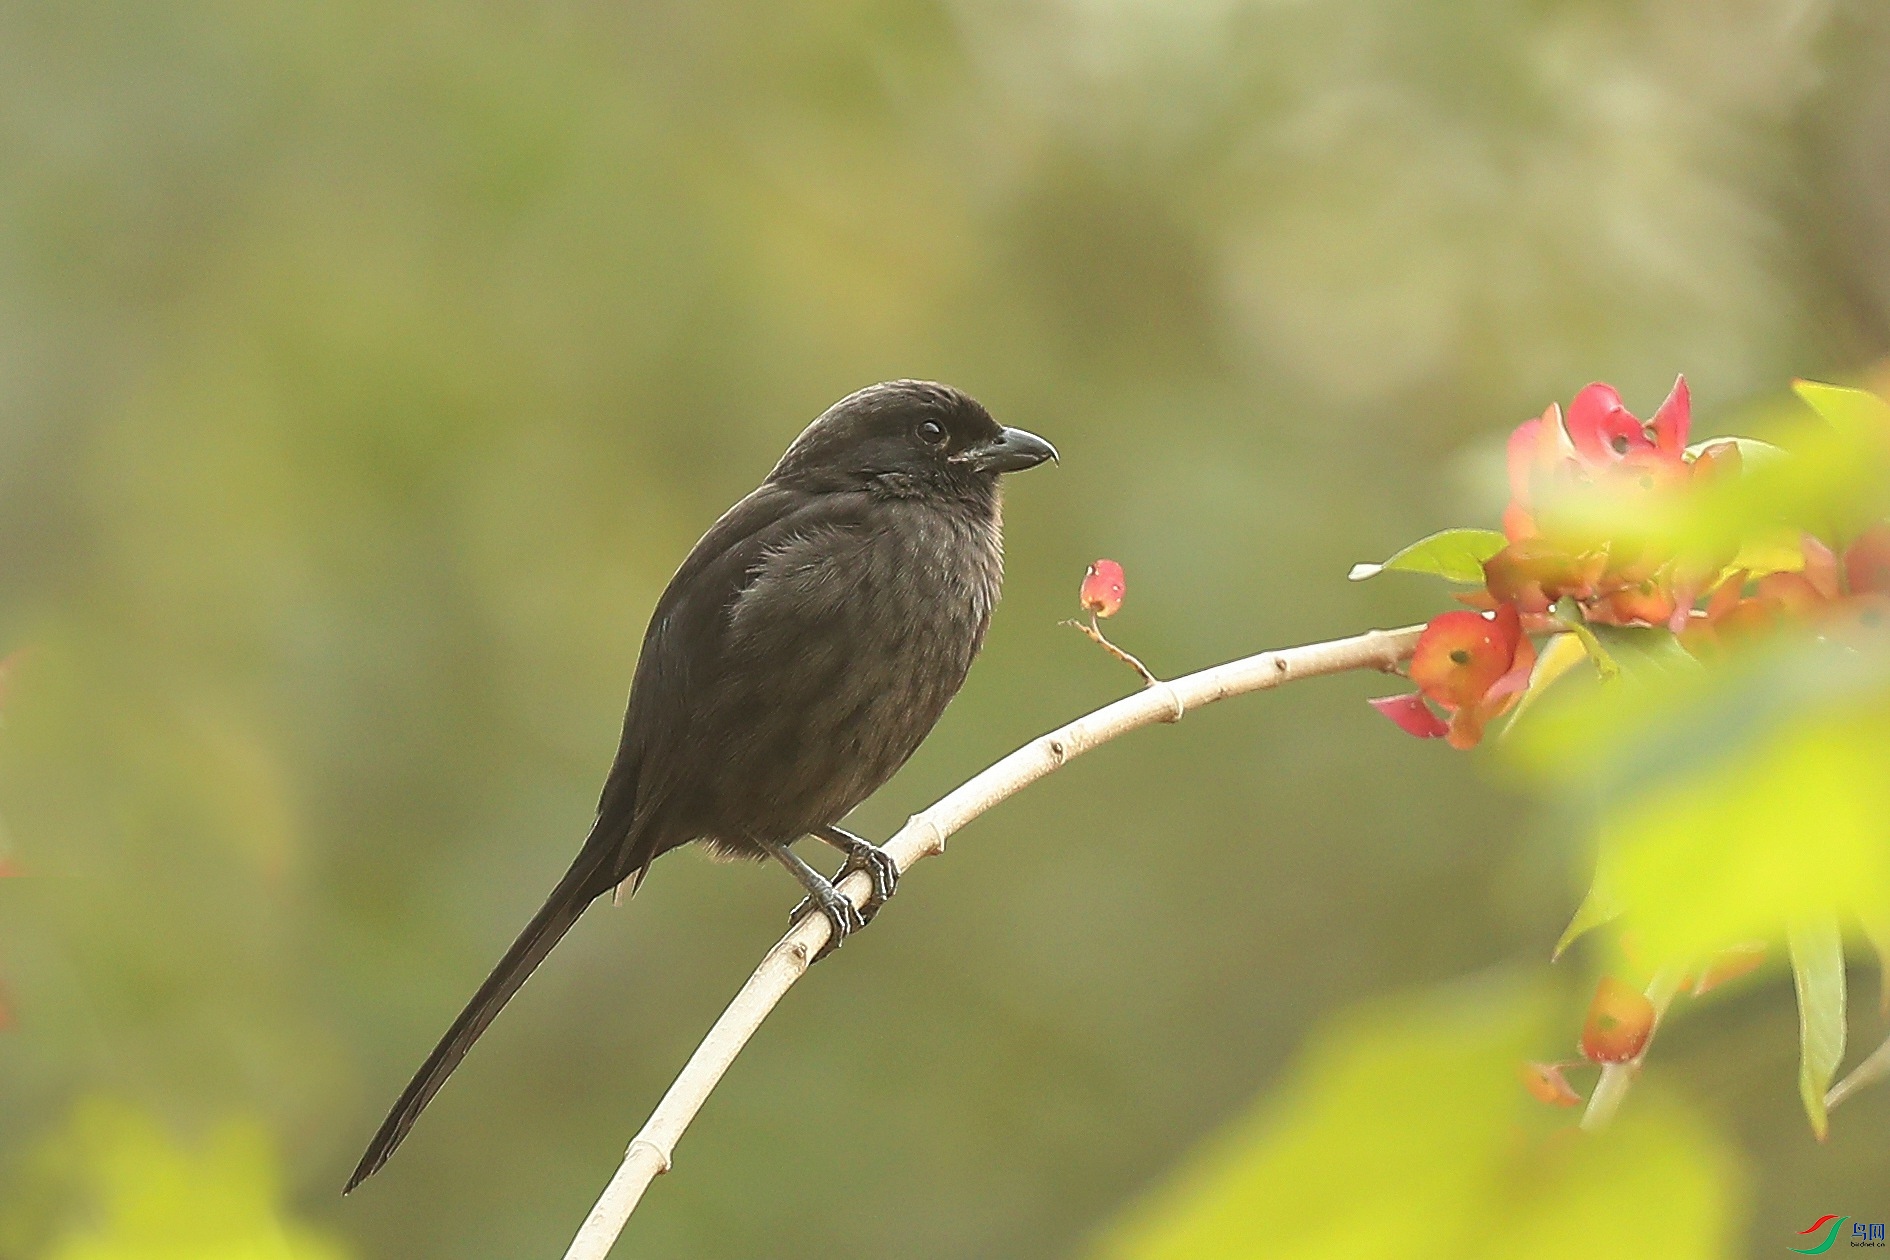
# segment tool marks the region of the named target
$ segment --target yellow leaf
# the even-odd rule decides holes
[[[1524,714],[1552,684],[1590,655],[1582,640],[1574,633],[1561,633],[1553,636],[1545,643],[1532,670],[1528,684],[1510,718],[1510,726]],[[1505,735],[1510,727],[1505,726]]]
[[[1794,926],[1789,934],[1790,954],[1798,1005],[1801,1045],[1800,1094],[1815,1135],[1821,1142],[1827,1137],[1828,1121],[1825,1097],[1844,1052],[1846,1037],[1846,980],[1842,942],[1836,921],[1828,917]]]
[[[282,1215],[281,1190],[270,1143],[259,1125],[233,1122],[194,1146],[177,1145],[150,1117],[122,1104],[96,1100],[80,1105],[69,1126],[47,1149],[48,1161],[61,1166],[79,1208],[45,1254],[45,1260],[343,1260],[341,1247]]]
[[[1841,914],[1890,916],[1890,775],[1890,697],[1883,681],[1885,667],[1867,652],[1811,647],[1756,656],[1716,670],[1642,674],[1541,709],[1506,745],[1514,757],[1560,794],[1593,807],[1607,870],[1605,908],[1630,917],[1649,957],[1705,958],[1743,942],[1778,938],[1795,922]]]

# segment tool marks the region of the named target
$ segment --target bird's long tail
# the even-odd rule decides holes
[[[349,1179],[343,1193],[350,1192],[384,1165],[423,1111],[480,1036],[535,969],[576,922],[592,901],[612,886],[601,869],[596,845],[587,846],[436,1046],[390,1111]]]

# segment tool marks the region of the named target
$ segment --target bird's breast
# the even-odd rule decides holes
[[[880,504],[868,520],[803,532],[770,551],[730,613],[732,684],[719,698],[746,720],[716,722],[717,728],[747,732],[729,748],[722,810],[732,817],[754,803],[767,800],[766,815],[795,831],[836,821],[884,782],[916,749],[960,687],[979,649],[1002,583],[997,522],[907,502]]]
[[[834,647],[908,661],[975,654],[1002,586],[997,522],[981,522],[958,513],[896,502],[865,521],[810,529],[786,540],[763,557],[753,581],[731,610],[731,632],[737,640],[764,640],[778,634],[831,642]]]

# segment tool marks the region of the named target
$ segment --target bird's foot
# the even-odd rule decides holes
[[[881,907],[896,891],[900,876],[898,864],[886,850],[858,836],[837,827],[827,827],[815,832],[818,838],[846,854],[846,862],[832,880],[836,886],[855,871],[865,871],[872,880],[872,890],[861,910],[865,921],[870,922]]]
[[[806,913],[817,910],[827,918],[830,928],[828,939],[810,960],[809,966],[820,961],[843,944],[852,931],[866,925],[868,917],[831,883],[822,880],[818,885],[808,884],[809,894],[790,912],[790,916],[797,924]]]
[[[896,892],[900,877],[899,865],[886,850],[863,839],[854,838],[856,843],[848,848],[846,862],[833,881],[837,884],[856,871],[865,871],[872,880],[872,891],[861,910],[864,920],[869,923],[880,909]]]

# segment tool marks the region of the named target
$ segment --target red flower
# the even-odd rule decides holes
[[[1111,559],[1099,559],[1088,567],[1080,588],[1079,597],[1083,608],[1094,615],[1103,618],[1111,617],[1120,609],[1126,593],[1126,579],[1122,566]]]
[[[1566,594],[1585,601],[1595,595],[1608,564],[1605,551],[1576,556],[1566,554],[1537,536],[1513,542],[1484,564],[1486,588],[1493,601],[1515,603],[1523,613],[1543,613]]]
[[[1707,660],[1780,628],[1796,626],[1839,640],[1890,628],[1890,522],[1878,522],[1857,536],[1841,557],[1819,539],[1806,534],[1800,543],[1804,566],[1800,570],[1770,573],[1758,579],[1751,594],[1746,593],[1747,574],[1742,571],[1730,575],[1715,588],[1702,615],[1691,619],[1681,632],[1681,643],[1696,656]]]
[[[1772,599],[1745,597],[1744,592],[1749,576],[1744,569],[1726,576],[1712,591],[1703,614],[1692,618],[1678,634],[1679,643],[1700,660],[1719,659],[1725,651],[1769,632],[1779,624],[1782,618],[1781,605]]]
[[[1425,696],[1450,710],[1475,705],[1510,668],[1520,636],[1520,620],[1514,605],[1504,605],[1492,616],[1466,611],[1447,612],[1431,619],[1415,647],[1410,674]]]
[[[1647,425],[1625,409],[1615,388],[1598,382],[1585,387],[1572,401],[1565,424],[1559,407],[1552,404],[1542,415],[1519,426],[1510,437],[1506,454],[1512,500],[1504,515],[1505,534],[1514,542],[1541,535],[1538,512],[1552,494],[1605,482],[1614,492],[1662,489],[1684,476],[1686,440],[1690,426],[1690,394],[1682,376]]]
[[[1851,594],[1877,594],[1890,595],[1890,522],[1878,522],[1865,530],[1852,542],[1844,556],[1844,570]]]
[[[1650,1000],[1639,991],[1608,975],[1600,981],[1586,1018],[1579,1045],[1584,1056],[1597,1063],[1622,1063],[1635,1059],[1645,1047],[1653,1031],[1657,1015]]]
[[[1408,733],[1419,738],[1440,738],[1448,733],[1448,727],[1425,702],[1421,693],[1405,693],[1398,695],[1371,699],[1367,702],[1379,712]]]
[[[1537,536],[1533,511],[1538,481],[1572,473],[1576,454],[1564,429],[1559,405],[1552,402],[1540,417],[1523,423],[1511,434],[1507,446],[1507,466],[1512,500],[1504,515],[1504,531],[1512,542]]]
[[[1410,676],[1420,689],[1414,696],[1382,698],[1371,703],[1409,733],[1425,737],[1446,736],[1453,747],[1467,749],[1477,744],[1487,723],[1508,709],[1526,686],[1535,660],[1534,646],[1523,632],[1517,607],[1506,602],[1492,614],[1463,611],[1446,612],[1431,620],[1420,637],[1411,660]],[[1427,699],[1450,716],[1446,726],[1424,704]]]
[[[1690,462],[1685,450],[1690,423],[1690,393],[1682,376],[1649,423],[1628,412],[1613,386],[1589,384],[1573,399],[1565,420],[1555,405],[1513,431],[1506,451],[1511,498],[1503,520],[1509,545],[1485,565],[1487,600],[1473,594],[1464,600],[1476,606],[1510,601],[1527,613],[1542,613],[1564,598],[1574,598],[1588,621],[1604,624],[1683,626],[1698,595],[1712,583],[1731,556],[1680,556],[1655,544],[1623,540],[1605,526],[1607,521],[1633,521],[1647,501],[1738,473],[1742,458],[1735,442],[1715,443]]]
[[[1690,392],[1682,375],[1651,421],[1645,424],[1626,410],[1615,388],[1598,382],[1583,388],[1570,405],[1567,427],[1569,437],[1580,459],[1592,469],[1623,461],[1637,464],[1652,461],[1679,466],[1683,459],[1690,422]]]
[[[1664,625],[1672,622],[1681,606],[1675,589],[1673,565],[1669,564],[1657,566],[1641,561],[1605,571],[1596,595],[1583,604],[1585,618],[1590,622],[1611,625]]]
[[[1574,1090],[1565,1077],[1562,1065],[1533,1062],[1525,1062],[1519,1066],[1519,1076],[1526,1089],[1541,1102],[1549,1105],[1568,1108],[1577,1107],[1582,1101],[1581,1095]]]

